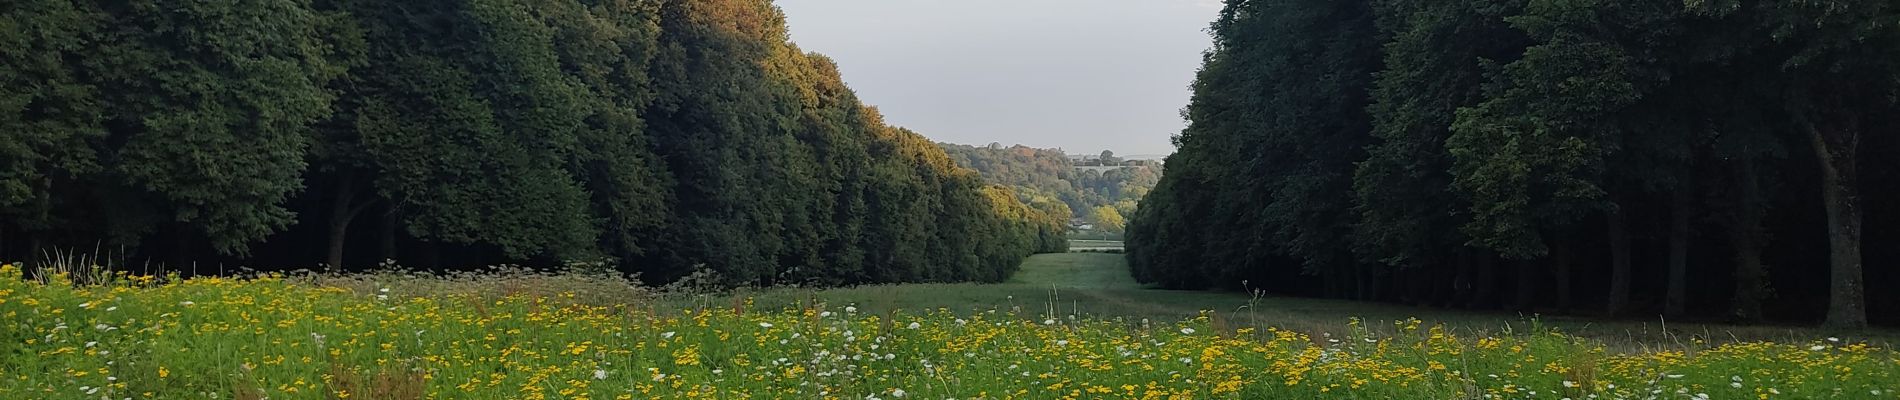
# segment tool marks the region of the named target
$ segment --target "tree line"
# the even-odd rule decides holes
[[[211,2],[21,0],[0,6],[0,260],[35,260],[59,250],[105,253],[125,264],[295,266],[365,267],[391,258],[405,265],[440,268],[501,263],[553,264],[601,260],[659,283],[706,269],[735,285],[1004,280],[1022,259],[1062,231],[1005,187],[987,185],[917,133],[888,125],[844,85],[833,62],[789,43],[784,16],[769,0],[276,0],[243,3]]]
[[[1152,162],[1129,162],[1134,165],[1104,170],[1076,168],[1076,162],[1060,149],[1041,149],[1020,145],[1004,147],[998,142],[982,147],[948,143],[939,144],[961,166],[977,171],[987,182],[1012,187],[1020,195],[1020,199],[1066,227],[1071,218],[1079,218],[1099,227],[1113,226],[1106,231],[1120,232],[1125,216],[1134,213],[1138,203],[1158,182],[1163,171],[1161,166]],[[1101,160],[1110,160],[1106,166],[1122,165],[1111,151],[1103,151]]]
[[[1129,258],[1140,280],[1180,288],[1251,286],[1279,293],[1483,308],[1811,322],[1842,326],[1900,322],[1900,293],[1882,289],[1900,285],[1900,248],[1880,245],[1900,240],[1900,100],[1900,3],[1887,0],[1556,0],[1410,1],[1229,0],[1211,30],[1216,44],[1206,55],[1168,173],[1141,205],[1129,233]]]

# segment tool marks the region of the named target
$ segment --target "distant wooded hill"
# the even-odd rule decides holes
[[[940,143],[941,147],[961,166],[975,170],[988,182],[1012,187],[1031,207],[1052,215],[1067,215],[1079,225],[1086,224],[1111,232],[1119,232],[1125,224],[1124,216],[1132,215],[1138,203],[1158,182],[1163,170],[1160,162],[1149,160],[1126,160],[1106,151],[1100,154],[1070,155],[1058,149],[1040,149],[1019,145],[1004,147],[999,144],[980,146]]]

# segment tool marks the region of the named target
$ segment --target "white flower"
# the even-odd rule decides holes
[[[820,317],[823,318],[827,318],[833,315],[830,311],[825,311],[820,313]]]
[[[117,306],[107,307],[106,311],[117,311],[115,310],[119,308]]]
[[[844,309],[846,313],[855,313],[859,310],[854,306],[848,306]]]
[[[90,309],[92,305],[90,302],[86,302],[78,305],[79,309],[80,308]]]
[[[1820,351],[1825,349],[1827,347],[1824,345],[1816,345],[1811,347],[1810,348],[1811,351]]]
[[[1059,340],[1055,342],[1058,346],[1065,346],[1069,344],[1069,341],[1065,340]]]
[[[891,353],[887,353],[882,357],[886,360],[892,360],[896,357],[895,355]]]
[[[1834,342],[1836,343],[1840,342],[1840,339],[1836,337],[1828,337],[1826,340],[1830,342]]]
[[[86,343],[85,343],[84,347],[89,348],[96,346],[98,342],[94,341],[90,341]]]
[[[1740,376],[1736,375],[1738,376],[1732,376],[1731,379],[1732,382],[1742,382],[1743,380]]]
[[[1195,333],[1196,332],[1194,329],[1190,328],[1183,328],[1179,331],[1185,335],[1190,335]]]
[[[1567,380],[1565,380],[1561,382],[1563,387],[1568,388],[1572,388],[1577,387],[1575,383],[1571,381]]]
[[[770,323],[766,322],[761,322],[757,324],[762,328],[772,328],[774,325]]]
[[[189,301],[183,301],[179,303],[182,306],[191,306],[195,304],[195,302]]]
[[[1671,375],[1666,375],[1666,378],[1673,379],[1678,379],[1684,377],[1684,375],[1678,374],[1669,374]]]
[[[967,321],[963,319],[959,318],[954,321],[959,326],[967,324]]]
[[[606,379],[608,375],[607,371],[598,369],[594,371],[593,375],[596,380],[602,380]]]
[[[1709,396],[1705,393],[1697,393],[1694,397],[1695,399],[1700,400],[1709,400]]]
[[[901,389],[892,389],[891,396],[900,398],[905,396],[906,392]]]
[[[664,332],[660,335],[665,339],[669,339],[675,336],[676,332],[670,331],[666,332]]]
[[[1056,323],[1056,319],[1050,318],[1052,319],[1047,319],[1042,323],[1045,325],[1052,325]]]
[[[1774,388],[1770,388],[1769,390],[1768,388],[1768,392],[1772,394],[1781,394],[1778,390]]]
[[[913,330],[921,328],[921,324],[917,322],[911,322],[908,326],[907,328]]]
[[[1731,382],[1730,385],[1732,388],[1736,388],[1739,389],[1743,387],[1743,384],[1739,382]]]
[[[711,372],[715,374],[722,374],[724,370],[720,369],[713,369]]]

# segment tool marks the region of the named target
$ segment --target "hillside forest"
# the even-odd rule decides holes
[[[1442,2],[1282,0],[1229,0],[1211,30],[1217,43],[1206,55],[1168,173],[1141,205],[1129,233],[1130,260],[1140,280],[1175,288],[1246,287],[1276,293],[1463,307],[1625,316],[1865,325],[1900,323],[1900,216],[1900,33],[1900,1],[1634,0],[1630,1],[1504,0]]]
[[[1126,160],[1115,157],[1113,151],[1103,151],[1100,155],[1072,156],[1059,149],[1041,149],[1020,145],[1004,147],[999,143],[981,146],[940,143],[943,149],[961,166],[975,170],[989,183],[1011,187],[1022,202],[1061,222],[1088,225],[1101,232],[1119,233],[1124,230],[1127,217],[1133,215],[1139,202],[1158,182],[1164,170],[1161,163],[1150,160]]]
[[[19,0],[0,5],[0,260],[28,262],[81,253],[127,269],[209,273],[236,267],[360,269],[386,262],[436,269],[510,263],[547,267],[576,262],[610,266],[658,283],[701,272],[729,285],[750,285],[1003,280],[1033,251],[1061,248],[1063,228],[1007,187],[987,184],[916,132],[888,125],[844,85],[833,62],[789,43],[785,16],[767,0],[307,0],[207,2]]]

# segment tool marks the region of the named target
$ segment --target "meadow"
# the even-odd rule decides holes
[[[1793,328],[1588,321],[1217,293],[1149,290],[1129,280],[1117,254],[1036,255],[1012,281],[999,284],[926,284],[827,289],[777,289],[711,294],[654,292],[615,277],[506,271],[441,277],[398,273],[339,276],[308,275],[194,279],[58,273],[28,280],[18,266],[0,266],[0,343],[19,344],[0,353],[0,398],[11,399],[899,399],[1221,399],[1262,398],[1595,399],[1900,399],[1900,357],[1886,345],[1892,333],[1872,330],[1832,332]]]

